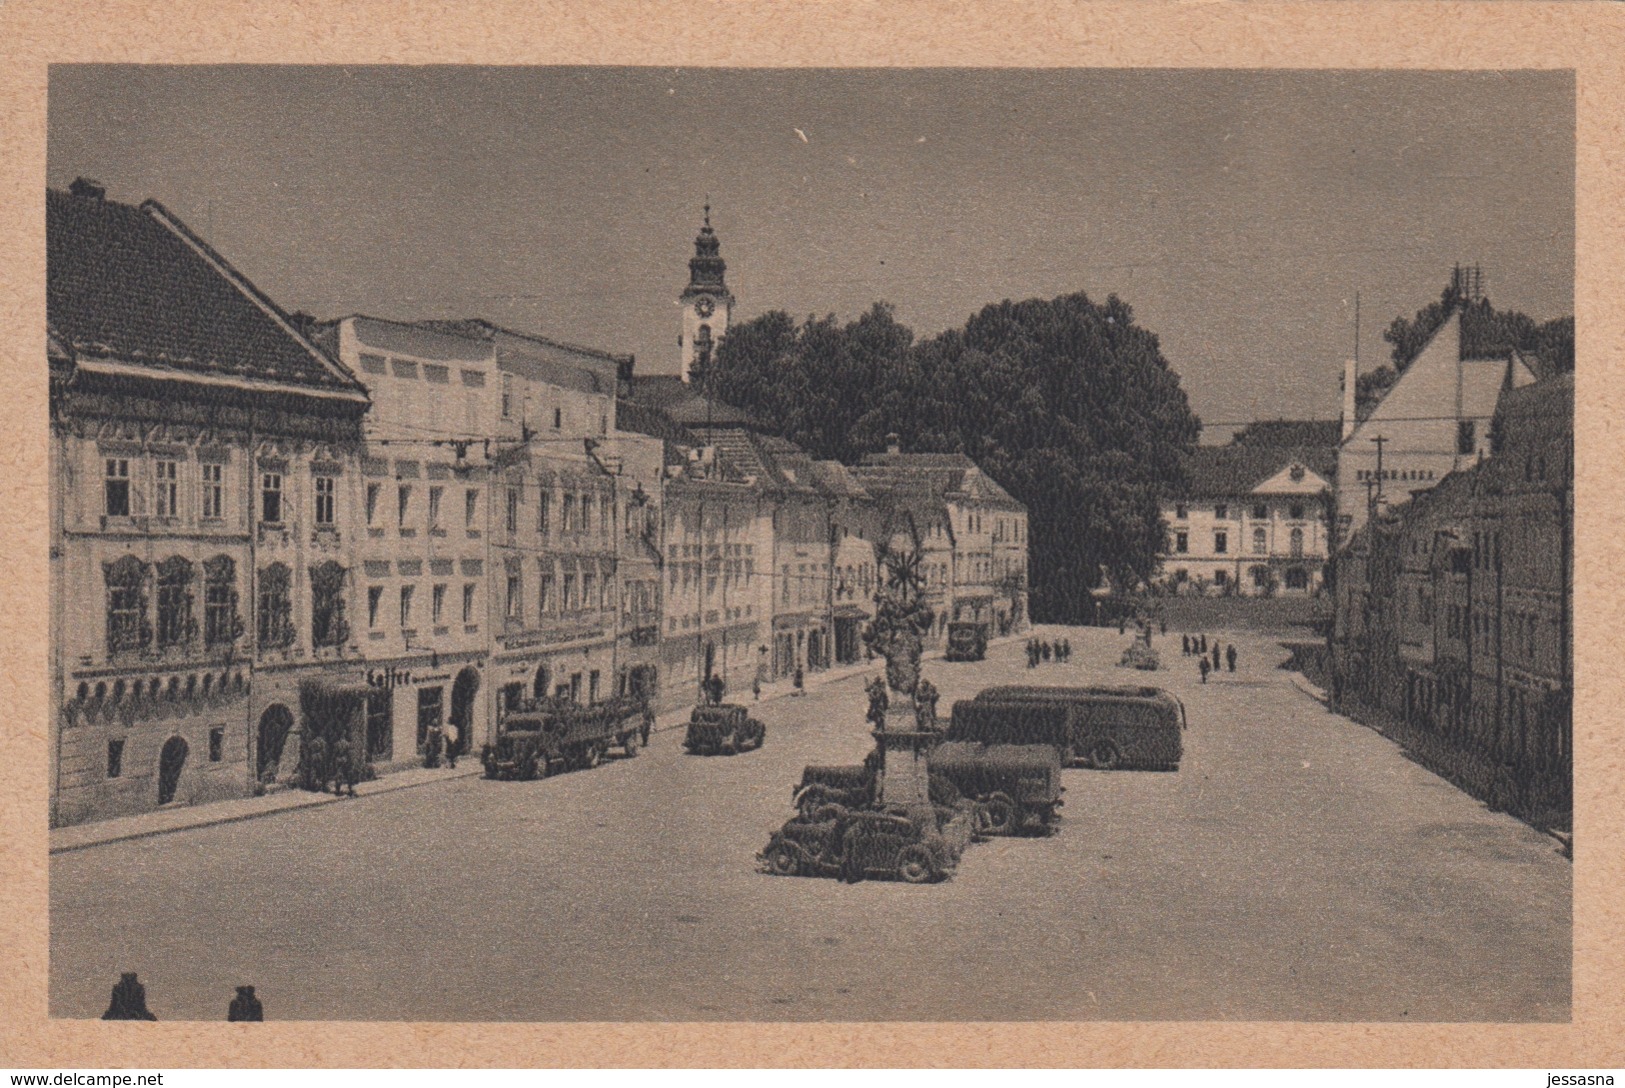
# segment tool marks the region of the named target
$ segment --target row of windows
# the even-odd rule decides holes
[[[125,738],[113,738],[108,741],[107,752],[107,777],[111,779],[122,777],[125,746]],[[210,727],[208,738],[208,761],[213,762],[221,762],[223,758],[225,735],[226,730],[224,726]]]
[[[1309,571],[1301,567],[1290,567],[1284,573],[1285,588],[1297,590],[1307,589],[1310,581]],[[1261,589],[1267,588],[1273,574],[1267,566],[1253,566],[1249,572],[1254,586]],[[1229,573],[1223,569],[1213,571],[1213,584],[1221,588],[1229,585]],[[1191,579],[1187,568],[1177,568],[1173,573],[1175,583],[1184,584]]]
[[[224,462],[212,461],[199,462],[195,493],[191,481],[184,480],[180,459],[159,457],[152,460],[150,504],[139,486],[139,474],[132,472],[131,457],[110,457],[103,460],[103,512],[109,517],[129,517],[149,514],[159,518],[178,519],[186,516],[187,495],[196,493],[198,517],[203,520],[223,520],[230,500]],[[266,470],[259,473],[260,521],[279,525],[285,519],[284,472],[277,470]],[[331,526],[336,523],[336,480],[332,475],[313,476],[313,515],[316,526]]]
[[[1292,520],[1303,520],[1306,515],[1305,503],[1295,502],[1288,506],[1287,517]],[[1250,515],[1255,520],[1267,520],[1270,516],[1268,504],[1258,503],[1251,506]],[[1230,504],[1214,504],[1214,517],[1219,520],[1229,520],[1231,516]],[[1175,520],[1188,520],[1190,506],[1181,503],[1175,506]]]
[[[562,533],[592,533],[594,529],[594,508],[597,508],[596,531],[602,537],[607,538],[613,533],[614,501],[610,494],[598,494],[584,493],[564,492],[561,498],[559,528]],[[553,493],[549,490],[541,490],[538,496],[537,533],[548,536],[552,531]],[[511,486],[506,493],[506,528],[510,533],[518,531],[521,520],[519,511],[522,503],[522,490]]]
[[[408,584],[398,587],[399,625],[402,630],[414,629],[418,617],[415,613],[418,596],[415,585]],[[444,625],[448,590],[448,583],[436,583],[431,586],[429,619],[435,625]],[[367,587],[368,629],[377,633],[381,627],[381,613],[385,587],[375,585]],[[461,592],[461,622],[468,626],[477,623],[477,583],[469,582],[463,584]]]
[[[398,484],[396,488],[396,525],[402,531],[414,531],[417,514],[417,487],[410,484]],[[431,485],[427,487],[426,524],[431,532],[444,529],[444,486]],[[382,496],[383,484],[370,481],[366,486],[365,503],[366,520],[369,527],[379,527],[381,517],[380,504]],[[480,489],[468,488],[463,491],[463,515],[464,527],[471,530],[479,528],[479,509]]]
[[[1290,532],[1289,541],[1289,554],[1294,558],[1301,558],[1304,553],[1304,530],[1295,526]],[[1252,554],[1268,554],[1268,541],[1267,532],[1263,527],[1253,529],[1252,540]],[[1213,550],[1215,554],[1228,554],[1229,534],[1227,530],[1216,530],[1213,535],[1214,543]],[[1173,551],[1177,554],[1185,554],[1189,552],[1189,532],[1181,530],[1173,534]]]
[[[243,632],[238,601],[235,563],[229,556],[217,556],[202,563],[202,628],[196,620],[196,569],[189,559],[173,555],[153,567],[132,555],[104,566],[106,598],[106,643],[108,654],[195,649],[200,636],[205,650],[233,645]],[[294,642],[290,568],[275,562],[260,571],[257,642],[262,649],[284,648]],[[312,642],[319,646],[342,644],[349,637],[343,614],[342,588],[347,572],[331,560],[311,569],[312,613]],[[156,608],[152,609],[150,587],[156,586]]]
[[[615,596],[612,576],[605,572],[582,571],[563,573],[559,591],[555,594],[555,574],[543,573],[538,575],[537,607],[539,616],[608,611],[612,609]],[[511,569],[507,576],[504,615],[509,621],[517,623],[525,621],[523,572]]]

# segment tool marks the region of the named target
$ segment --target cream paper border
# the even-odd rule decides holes
[[[1625,109],[1625,6],[1588,3],[1381,3],[1360,0],[1284,3],[625,2],[555,3],[340,0],[89,2],[0,0],[0,542],[0,960],[0,1066],[32,1067],[849,1066],[1423,1066],[1591,1068],[1625,1065],[1621,956],[1622,853],[1617,708],[1625,704],[1619,634],[1621,504],[1614,484],[1621,455],[1622,264],[1625,260],[1621,123]],[[680,1025],[319,1023],[106,1023],[47,1019],[47,411],[43,266],[47,65],[90,62],[617,64],[672,66],[949,66],[1482,69],[1557,68],[1578,71],[1577,235],[1578,419],[1575,648],[1577,669],[1573,1017],[1571,1025],[1239,1023],[793,1024]]]

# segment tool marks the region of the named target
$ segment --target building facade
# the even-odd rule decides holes
[[[949,621],[986,622],[997,635],[1026,629],[1027,621],[1027,509],[963,454],[902,453],[894,440],[886,453],[869,455],[850,471],[855,479],[879,507],[883,535],[893,549],[919,550],[925,598],[937,616],[928,644],[941,646]]]
[[[1167,539],[1160,560],[1160,578],[1169,592],[1260,596],[1316,594],[1321,590],[1330,549],[1329,530],[1337,451],[1330,447],[1229,446],[1196,448],[1187,462],[1188,487],[1161,504]]]
[[[1536,377],[1529,363],[1516,353],[1487,353],[1476,349],[1481,337],[1463,326],[1465,315],[1472,312],[1464,303],[1455,306],[1417,355],[1364,420],[1356,420],[1354,403],[1356,376],[1350,363],[1344,377],[1344,417],[1349,425],[1338,454],[1336,488],[1340,537],[1349,537],[1365,523],[1371,509],[1405,501],[1414,492],[1426,490],[1450,473],[1470,466],[1490,453],[1490,425],[1502,390],[1530,385]]]
[[[1409,729],[1420,746],[1446,755],[1454,779],[1479,797],[1540,823],[1564,827],[1572,811],[1573,375],[1561,375],[1505,392],[1491,422],[1490,448],[1483,461],[1453,473],[1401,504],[1382,509],[1357,532],[1337,559],[1337,607],[1331,649],[1333,695],[1345,702],[1377,708]]]
[[[483,698],[491,633],[488,614],[489,480],[485,438],[501,383],[490,342],[404,323],[352,315],[321,326],[320,341],[366,385],[373,405],[366,424],[366,452],[361,467],[361,534],[357,547],[362,600],[356,623],[365,666],[357,681],[367,689],[366,756],[379,771],[421,762],[432,728],[455,726],[459,752],[476,752],[488,737],[490,718]]]
[[[353,527],[366,391],[203,240],[155,201],[136,207],[108,200],[102,187],[81,178],[69,192],[47,192],[47,306],[51,403],[53,678],[58,712],[52,718],[52,826],[250,793],[261,776],[276,767],[294,723],[298,681],[346,667],[360,656],[348,622],[354,608]],[[266,732],[255,727],[273,704],[287,712]]]

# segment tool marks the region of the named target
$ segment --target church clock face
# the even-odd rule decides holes
[[[702,318],[708,318],[715,312],[715,303],[709,296],[701,296],[696,302],[695,307],[697,314]]]

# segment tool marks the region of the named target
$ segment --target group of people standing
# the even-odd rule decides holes
[[[315,732],[304,735],[301,753],[300,781],[305,789],[325,793],[330,784],[336,796],[356,796],[355,786],[363,777],[364,758],[358,755],[351,740],[342,734],[332,743],[323,733]]]
[[[424,767],[429,768],[438,768],[443,760],[449,768],[455,769],[460,747],[461,733],[456,722],[448,722],[443,726],[437,723],[430,727],[425,738],[424,753]]]
[[[1058,663],[1069,661],[1071,654],[1070,640],[1066,639],[1059,639],[1054,642],[1032,638],[1026,643],[1027,664],[1028,668],[1035,668],[1041,663],[1046,663],[1052,660]]]
[[[1237,651],[1233,644],[1222,647],[1215,639],[1210,650],[1207,635],[1194,635],[1182,635],[1182,652],[1184,656],[1198,656],[1198,664],[1202,682],[1206,683],[1209,672],[1218,672],[1227,667],[1229,672],[1235,673],[1238,657]]]

